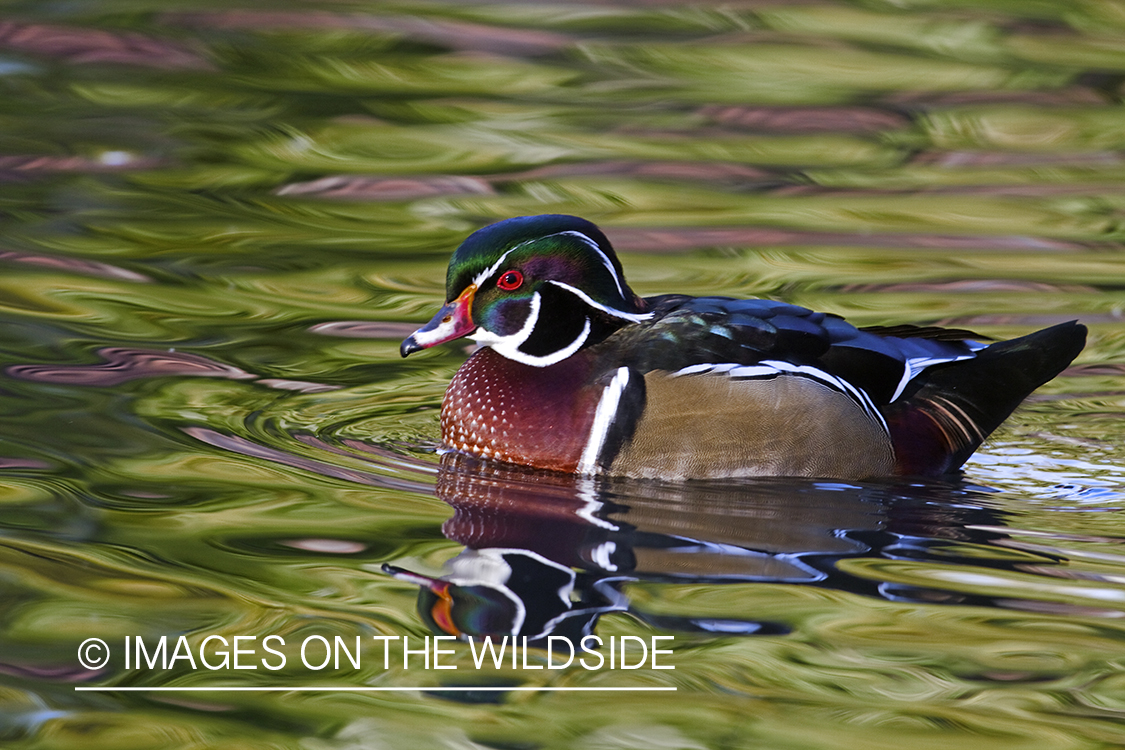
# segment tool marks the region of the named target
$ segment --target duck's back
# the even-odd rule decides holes
[[[590,441],[598,450],[583,469],[624,475],[667,478],[749,476],[865,477],[893,474],[938,474],[955,470],[1033,389],[1057,375],[1083,347],[1085,327],[1070,323],[990,346],[971,340],[969,332],[906,326],[860,330],[837,317],[774,301],[672,296],[650,299],[653,320],[623,328],[597,347],[596,372],[615,373],[603,392],[615,412],[592,426]]]

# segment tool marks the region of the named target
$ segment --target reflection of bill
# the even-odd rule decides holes
[[[78,649],[78,659],[81,666],[87,669],[94,670],[99,669],[107,664],[110,657],[110,652],[108,646],[103,640],[96,638],[88,638],[81,643]]]

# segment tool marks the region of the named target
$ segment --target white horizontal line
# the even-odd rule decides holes
[[[309,692],[343,692],[420,691],[424,692],[447,691],[467,692],[480,691],[504,692],[511,691],[676,691],[677,687],[560,687],[514,686],[508,687],[492,686],[462,687],[440,686],[386,687],[285,686],[253,687],[225,686],[203,687],[144,687],[76,686],[74,691],[127,692],[280,692],[284,691]]]

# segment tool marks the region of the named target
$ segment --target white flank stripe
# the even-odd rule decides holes
[[[578,465],[578,472],[586,476],[596,473],[598,459],[609,431],[616,417],[622,394],[630,379],[628,367],[620,367],[604,390],[597,406],[587,443]]]
[[[812,366],[799,366],[781,361],[764,361],[759,364],[776,367],[782,371],[805,376],[818,380],[849,395],[861,405],[867,413],[879,422],[885,430],[890,430],[884,419],[867,394],[847,381]],[[732,374],[737,374],[738,370],[732,370]]]
[[[771,377],[777,375],[793,375],[806,377],[815,380],[847,395],[859,404],[869,416],[882,425],[884,429],[889,429],[883,417],[865,392],[844,380],[812,366],[799,365],[777,360],[766,360],[753,365],[740,365],[728,363],[708,363],[689,366],[672,373],[670,377],[704,374],[726,374],[730,377],[741,378]]]
[[[705,363],[686,367],[672,373],[670,377],[677,377],[695,374],[710,374],[728,372],[732,369],[739,366],[734,364],[723,364]]]
[[[576,511],[576,515],[583,519],[592,525],[612,531],[619,531],[620,527],[607,520],[599,518],[596,514],[606,506],[597,497],[596,485],[590,477],[580,477],[576,485],[578,497],[583,501],[584,505]]]

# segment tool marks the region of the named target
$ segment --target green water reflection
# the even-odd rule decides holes
[[[474,747],[1095,748],[1125,745],[1125,531],[1125,268],[1123,264],[1125,7],[1119,0],[1016,2],[474,3],[112,2],[4,3],[0,13],[0,745],[21,749]],[[473,228],[514,214],[580,213],[605,227],[637,292],[765,296],[842,314],[861,324],[950,324],[1001,338],[1077,317],[1091,328],[1090,344],[1072,368],[1042,389],[969,462],[963,480],[922,486],[759,483],[690,487],[621,483],[579,487],[442,466],[435,452],[440,395],[466,353],[452,346],[400,360],[397,343],[440,303],[448,253]],[[591,626],[600,637],[671,635],[673,670],[476,670],[460,645],[447,672],[384,664],[377,636],[428,636],[415,585],[384,573],[385,563],[437,577],[455,557],[496,548],[524,548],[579,574],[606,602]],[[268,636],[286,640],[283,670],[125,668],[123,638]],[[91,693],[75,686],[217,686],[420,687],[408,692]],[[296,648],[308,636],[362,638],[363,667],[305,669]],[[677,687],[676,693],[425,692],[470,684],[570,687]],[[108,667],[83,669],[75,652],[91,636],[115,649]]]

